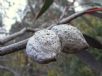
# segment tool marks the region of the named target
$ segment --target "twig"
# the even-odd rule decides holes
[[[19,42],[6,46],[2,47],[0,47],[0,56],[1,56],[15,52],[19,51],[26,48],[26,46],[28,39],[24,39],[26,40],[23,40]]]
[[[59,22],[65,15],[65,13],[67,9],[67,8],[66,6],[63,10],[63,11],[59,19]]]
[[[84,11],[75,13],[70,16],[65,18],[61,20],[58,24],[65,24],[70,22],[78,17],[82,16],[82,15],[86,14],[86,12],[87,10]]]
[[[35,16],[34,10],[31,4],[31,1],[30,0],[26,0],[28,1],[28,4],[30,8],[31,12],[33,16],[34,19]]]
[[[64,18],[65,14],[66,13],[64,12],[69,12],[70,7],[74,4],[75,0],[70,4],[68,4],[70,5],[64,8],[62,13],[59,19],[59,21]],[[68,11],[67,11],[67,10],[68,10]]]

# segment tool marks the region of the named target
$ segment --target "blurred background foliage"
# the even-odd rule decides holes
[[[92,70],[85,64],[78,59],[75,55],[67,54],[63,54],[63,53],[58,56],[58,60],[49,64],[39,64],[27,57],[23,50],[18,52],[14,53],[0,57],[0,76],[100,76],[97,74]],[[34,18],[36,14],[39,10],[42,4],[43,0],[29,0],[31,1],[31,5],[34,6],[35,4],[35,8],[32,9],[34,10],[33,13],[34,13],[33,15],[31,11],[27,11],[26,15],[24,17],[21,22],[16,21],[11,27],[10,31],[10,35],[11,34],[15,32],[16,32],[25,27],[30,27],[37,28],[35,27],[44,28],[48,26],[54,22],[56,22],[59,18],[62,12],[64,7],[67,6],[68,6],[68,4],[67,0],[55,0],[55,3],[51,6],[49,10],[45,12],[43,16],[42,16],[36,21],[34,21]],[[82,32],[87,34],[88,35],[97,39],[101,42],[102,42],[102,19],[97,18],[89,15],[85,15],[82,17],[80,17],[72,21],[71,23],[74,26],[78,27]],[[90,48],[91,52],[95,57],[98,60],[102,62],[102,50],[98,50],[96,49]],[[33,34],[27,34],[29,33],[25,34],[19,38],[14,39],[13,42],[16,42],[22,40],[22,39],[30,37]],[[65,13],[68,15],[68,12]],[[28,9],[30,8],[25,8]],[[11,41],[10,43],[12,43]]]

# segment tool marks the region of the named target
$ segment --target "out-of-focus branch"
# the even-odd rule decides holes
[[[65,7],[62,12],[61,17],[60,15],[59,21],[64,18],[64,17],[66,13],[67,12],[71,12],[69,10],[73,4],[74,4],[75,0],[70,4],[69,3],[68,7]]]
[[[63,11],[59,19],[60,21],[65,15],[65,13],[67,8],[66,6],[63,10]]]
[[[31,4],[31,1],[30,0],[26,0],[28,1],[28,4],[30,8],[31,12],[33,16],[34,18],[35,16],[34,10]]]
[[[0,65],[0,70],[3,70],[11,72],[13,74],[15,75],[13,76],[20,76],[20,74],[13,69],[6,66],[4,66]]]

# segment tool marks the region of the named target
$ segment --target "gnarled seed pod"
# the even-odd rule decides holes
[[[53,31],[44,29],[44,30],[37,31],[28,41],[26,48],[26,51],[27,55],[34,59],[36,61],[40,63],[47,63],[52,61],[55,60],[56,55],[59,53],[60,53],[61,47],[60,39],[59,39],[58,35],[54,34],[56,33],[54,32]]]
[[[76,27],[70,25],[64,24],[60,24],[62,25],[57,25],[51,28],[51,30],[55,32],[57,35],[58,33],[59,38],[60,37],[62,44],[63,49],[65,49],[65,47],[70,50],[72,51],[65,51],[68,52],[75,52],[79,51],[88,47],[88,45],[82,34]]]

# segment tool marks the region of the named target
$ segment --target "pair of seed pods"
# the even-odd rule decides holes
[[[47,63],[51,61],[55,61],[56,60],[56,56],[61,52],[65,52],[64,51],[67,53],[72,52],[76,52],[89,47],[88,46],[88,45],[82,34],[76,27],[70,25],[64,24],[60,24],[62,25],[57,25],[53,26],[50,30],[45,29],[35,32],[35,34],[30,38],[29,39],[27,43],[26,50],[26,54],[30,57],[35,61],[39,62],[40,63]],[[65,50],[66,49],[68,50]]]

